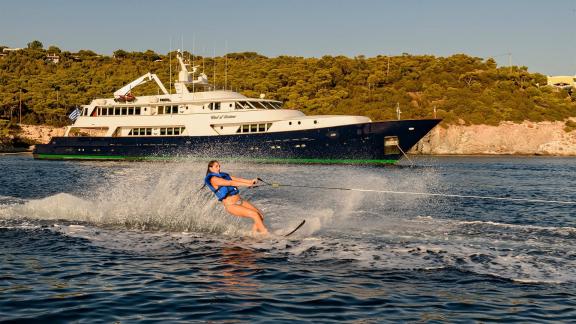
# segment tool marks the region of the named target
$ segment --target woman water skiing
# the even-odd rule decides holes
[[[241,217],[251,218],[254,222],[252,229],[253,233],[268,234],[268,231],[263,222],[264,218],[262,213],[248,201],[244,200],[240,197],[238,187],[251,187],[257,183],[259,179],[252,179],[250,180],[231,176],[228,174],[220,171],[220,163],[215,160],[209,162],[204,183],[215,194],[219,201],[222,201],[226,209],[230,214]]]

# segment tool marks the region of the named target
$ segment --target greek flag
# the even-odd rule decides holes
[[[68,118],[73,121],[75,121],[80,115],[80,109],[78,108],[77,107],[74,111],[69,114]]]

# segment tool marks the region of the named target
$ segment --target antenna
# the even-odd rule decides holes
[[[172,43],[172,38],[170,37],[169,55],[169,90],[170,88],[169,93],[172,94],[172,68],[171,61]]]
[[[192,63],[193,75],[192,75],[194,79],[194,65],[195,47],[195,36],[193,33],[193,38],[192,55],[191,61]],[[196,83],[192,82],[192,86],[193,94],[195,91],[195,84]]]
[[[228,52],[227,43],[227,39],[225,42],[225,86],[224,90],[227,90],[227,58]]]

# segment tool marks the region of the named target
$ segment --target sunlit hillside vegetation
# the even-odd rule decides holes
[[[563,120],[576,114],[576,95],[546,86],[546,76],[529,72],[526,67],[498,67],[493,59],[486,59],[459,54],[448,57],[437,57],[429,55],[414,55],[363,57],[325,56],[321,58],[282,56],[271,58],[249,52],[245,53],[231,53],[223,57],[210,58],[194,57],[194,64],[206,73],[218,89],[227,88],[255,98],[264,93],[266,97],[283,101],[286,108],[301,110],[308,114],[345,114],[364,115],[376,120],[396,119],[396,105],[402,110],[402,119],[425,118],[437,117],[444,119],[443,126],[456,123],[497,125],[500,121],[525,121]],[[19,101],[21,97],[22,123],[61,125],[68,123],[66,116],[75,106],[89,103],[93,98],[112,97],[113,92],[125,84],[149,71],[158,75],[169,90],[170,70],[173,78],[177,76],[177,64],[174,53],[163,55],[151,51],[137,52],[116,51],[112,57],[99,55],[89,50],[71,53],[52,46],[45,50],[40,42],[33,41],[24,50],[10,52],[0,59],[0,117],[17,123],[19,116]],[[157,93],[156,85],[152,82],[134,90],[136,95]],[[54,63],[47,59],[47,54],[58,54],[60,62]]]

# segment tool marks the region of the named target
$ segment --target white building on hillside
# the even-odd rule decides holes
[[[559,88],[565,89],[576,88],[576,76],[547,76],[547,85],[552,86]]]

